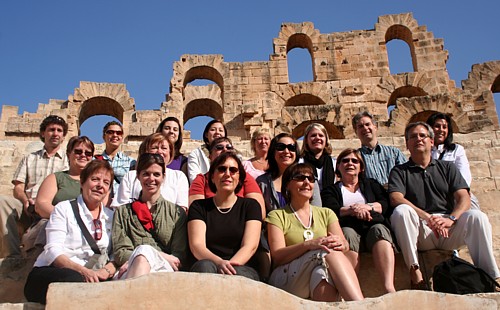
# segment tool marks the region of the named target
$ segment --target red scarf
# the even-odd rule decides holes
[[[154,225],[152,215],[147,205],[147,203],[139,202],[141,201],[137,200],[132,203],[132,208],[139,220],[143,226],[147,231],[152,231],[150,230],[154,229]]]

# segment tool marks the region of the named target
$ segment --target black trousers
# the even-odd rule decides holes
[[[191,272],[208,273],[218,273],[217,266],[213,261],[206,259],[200,260],[194,263],[191,269]],[[259,276],[256,270],[249,266],[244,265],[242,266],[233,266],[236,271],[237,275],[242,276],[259,282]]]
[[[34,267],[28,276],[24,289],[24,295],[29,302],[36,302],[46,304],[46,296],[49,284],[56,282],[85,282],[84,277],[77,271],[67,268],[61,268],[49,266],[44,267]]]

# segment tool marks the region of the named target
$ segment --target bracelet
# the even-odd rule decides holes
[[[101,269],[104,269],[108,274],[108,278],[109,278],[113,276],[113,272],[112,274],[111,271],[105,266]]]

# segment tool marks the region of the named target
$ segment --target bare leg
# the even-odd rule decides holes
[[[359,267],[360,269],[359,260],[359,254],[356,252],[351,250],[343,254],[345,254],[345,255],[351,263],[357,275],[359,272]]]
[[[382,277],[384,284],[385,291],[389,293],[395,292],[394,281],[394,274],[395,262],[394,253],[393,249],[391,245],[388,241],[381,239],[375,243],[372,249],[373,260],[375,267]]]
[[[311,298],[315,301],[330,302],[334,302],[339,300],[338,291],[331,285],[325,280],[322,280],[316,287],[313,291]]]
[[[340,294],[346,301],[350,301],[363,300],[364,298],[360,288],[359,282],[355,272],[351,264],[347,258],[342,252],[337,251],[333,251],[325,256],[326,261],[328,264],[328,268],[329,272],[333,279],[334,283]]]
[[[149,262],[143,255],[139,255],[134,259],[129,267],[128,272],[126,276],[126,279],[133,278],[150,273],[151,268]]]

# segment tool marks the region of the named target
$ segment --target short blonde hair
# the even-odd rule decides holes
[[[327,131],[325,127],[322,124],[318,123],[312,123],[306,127],[304,134],[303,144],[302,145],[301,152],[301,156],[304,157],[306,152],[310,152],[309,145],[308,147],[307,141],[307,137],[310,132],[314,129],[319,129],[325,136],[326,142],[324,152],[326,152],[326,154],[331,155],[333,150],[329,140],[329,136]]]
[[[265,128],[260,128],[256,130],[252,133],[252,134],[250,143],[252,152],[255,154],[256,150],[255,147],[255,143],[258,137],[264,135],[268,135],[270,140],[272,140],[272,138],[269,129]]]

